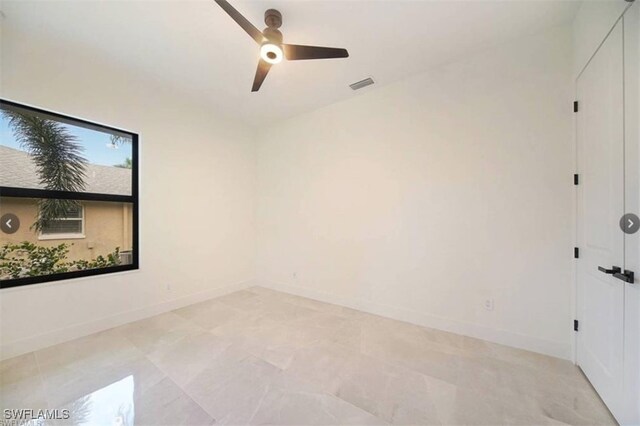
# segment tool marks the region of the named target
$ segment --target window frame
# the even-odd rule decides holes
[[[42,228],[38,233],[38,240],[41,241],[59,240],[76,239],[86,239],[85,230],[85,208],[84,204],[80,203],[80,217],[66,217],[64,218],[60,217],[53,220],[60,221],[80,221],[81,227],[80,232],[76,233],[45,233]]]
[[[37,114],[41,114],[64,123],[107,132],[124,134],[131,137],[132,159],[131,178],[131,195],[123,195],[37,189],[0,186],[0,197],[40,199],[61,199],[81,201],[97,201],[132,204],[132,263],[130,264],[68,272],[30,277],[15,278],[0,280],[0,289],[92,276],[103,275],[139,269],[139,156],[139,134],[130,131],[35,107],[0,98],[0,107],[13,107]],[[85,224],[83,207],[83,235]],[[47,239],[60,239],[56,234],[56,238],[44,238]]]

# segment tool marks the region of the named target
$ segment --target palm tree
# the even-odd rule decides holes
[[[115,167],[128,169],[132,169],[132,159],[129,157],[127,157],[122,164],[119,164],[115,165]]]
[[[110,137],[111,146],[116,147],[120,145],[124,145],[126,143],[131,143],[131,139],[127,137],[119,135],[113,134]]]
[[[83,148],[72,134],[60,123],[33,115],[10,110],[3,110],[2,114],[7,118],[17,140],[23,148],[29,152],[34,160],[39,179],[44,188],[48,190],[69,191],[82,191],[85,187],[85,170],[87,161],[82,155]],[[31,226],[37,230],[41,230],[46,222],[53,219],[66,216],[69,210],[78,206],[77,200],[42,199],[39,203],[39,213],[37,221]]]

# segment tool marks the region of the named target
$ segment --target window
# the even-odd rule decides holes
[[[85,238],[83,222],[84,222],[84,210],[81,204],[69,208],[63,217],[57,217],[45,220],[42,223],[42,228],[40,232],[40,239],[56,239],[79,238]]]
[[[138,269],[138,134],[3,100],[0,100],[0,288]]]

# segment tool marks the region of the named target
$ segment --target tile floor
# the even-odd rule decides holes
[[[259,424],[313,425],[320,424],[431,424],[482,425],[616,424],[579,370],[570,362],[421,327],[262,288],[256,287],[0,362],[0,408],[69,409],[71,424],[146,424],[150,425]]]

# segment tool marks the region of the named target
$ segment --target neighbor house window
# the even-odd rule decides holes
[[[7,101],[0,100],[0,288],[85,276],[119,272],[138,268],[138,135],[131,132]]]
[[[56,217],[44,220],[41,227],[40,236],[41,239],[57,239],[80,238],[85,238],[83,222],[84,222],[84,210],[81,204],[80,205],[72,206],[66,210],[63,217]]]

